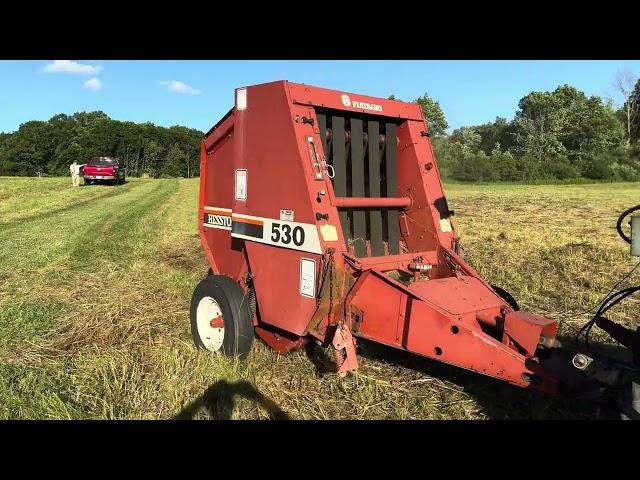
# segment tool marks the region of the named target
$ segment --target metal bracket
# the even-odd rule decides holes
[[[355,340],[350,331],[343,322],[340,322],[337,327],[332,343],[335,350],[337,372],[340,377],[345,377],[347,373],[358,369],[358,364],[356,356],[355,344]]]

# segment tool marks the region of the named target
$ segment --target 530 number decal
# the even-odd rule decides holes
[[[299,226],[293,227],[287,224],[272,223],[271,241],[288,245],[292,243],[297,246],[303,246],[305,238],[305,233],[303,228]]]

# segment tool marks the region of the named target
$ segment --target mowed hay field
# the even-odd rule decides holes
[[[254,419],[277,418],[308,419],[441,419],[592,418],[595,412],[589,405],[533,394],[488,378],[362,341],[359,372],[342,380],[330,372],[322,351],[303,350],[281,358],[257,340],[248,361],[241,362],[195,350],[190,337],[188,308],[193,289],[208,269],[197,235],[197,179],[131,180],[121,186],[86,186],[71,189],[70,179],[5,178],[0,178],[0,418],[71,419],[164,419],[177,418]],[[618,213],[639,202],[640,184],[614,184],[559,186],[450,185],[445,188],[463,244],[465,258],[491,282],[509,290],[525,309],[561,319],[561,334],[569,335],[589,317],[581,312],[593,306],[635,263],[614,230]],[[629,324],[638,319],[638,304],[628,300],[611,317]]]

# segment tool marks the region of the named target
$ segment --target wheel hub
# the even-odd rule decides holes
[[[224,320],[220,306],[212,297],[207,296],[202,298],[198,304],[196,315],[197,327],[198,335],[205,348],[210,351],[217,351],[221,349],[224,339]]]

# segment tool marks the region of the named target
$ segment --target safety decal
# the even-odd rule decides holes
[[[300,269],[300,286],[299,290],[301,295],[310,298],[315,298],[316,267],[316,263],[313,259],[301,258]]]
[[[247,199],[247,169],[237,169],[235,172],[235,200],[246,201]]]

